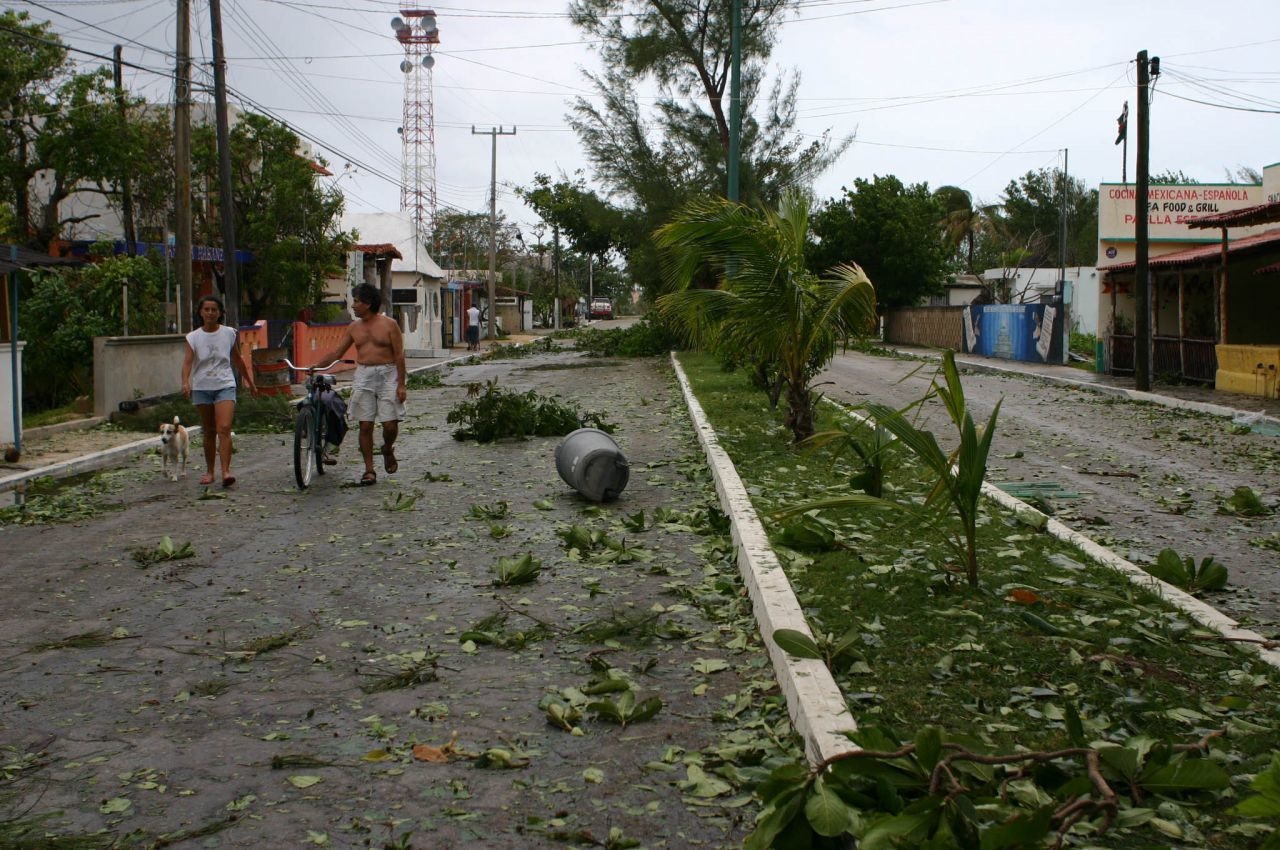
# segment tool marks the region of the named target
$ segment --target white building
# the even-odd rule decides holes
[[[392,296],[391,303],[384,306],[384,312],[398,321],[403,334],[406,356],[437,357],[446,355],[441,333],[442,315],[441,290],[446,274],[428,254],[424,240],[418,236],[411,210],[381,213],[345,213],[340,226],[345,231],[356,231],[358,243],[366,245],[393,245],[402,257],[391,261]]]

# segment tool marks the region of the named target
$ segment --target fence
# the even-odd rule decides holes
[[[885,330],[885,341],[894,344],[924,346],[962,351],[963,306],[941,306],[906,308],[895,310],[886,315]]]

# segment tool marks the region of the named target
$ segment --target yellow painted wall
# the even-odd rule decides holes
[[[1220,391],[1271,398],[1280,398],[1280,346],[1244,345],[1216,345],[1218,367],[1215,380],[1215,388]]]

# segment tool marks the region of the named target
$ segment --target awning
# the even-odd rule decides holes
[[[376,244],[357,244],[352,246],[353,250],[361,252],[368,255],[389,256],[395,259],[403,259],[401,252],[395,244],[391,243],[380,243]]]
[[[1186,220],[1186,225],[1192,228],[1239,227],[1260,225],[1280,222],[1280,200],[1259,205],[1212,215],[1193,217]]]
[[[0,245],[0,274],[7,274],[14,271],[48,266],[65,265],[82,265],[85,261],[75,258],[55,257],[45,253],[14,245]]]
[[[1210,260],[1215,260],[1221,257],[1222,247],[1218,242],[1148,258],[1148,265],[1150,269],[1188,267],[1201,265]],[[1248,253],[1269,248],[1280,247],[1280,228],[1229,241],[1227,248],[1228,256]],[[1098,271],[1107,272],[1133,271],[1136,266],[1134,261],[1098,267]]]

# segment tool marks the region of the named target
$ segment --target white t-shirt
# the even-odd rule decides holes
[[[467,309],[468,327],[479,327],[481,312],[477,307],[473,306]]]
[[[208,332],[201,328],[196,329],[186,335],[186,340],[194,353],[191,381],[192,390],[213,391],[236,387],[235,376],[230,360],[237,338],[236,330],[221,324],[215,332]]]

